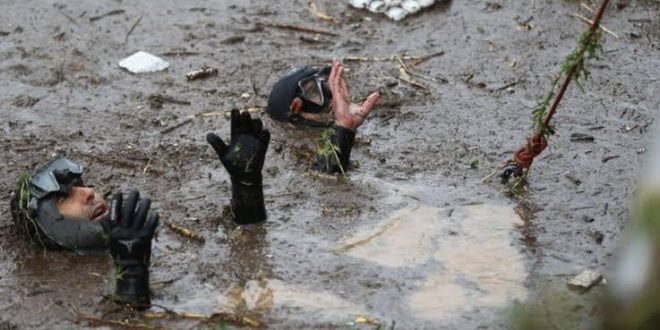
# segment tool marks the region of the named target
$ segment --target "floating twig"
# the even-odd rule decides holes
[[[617,155],[613,155],[613,156],[604,157],[602,160],[602,163],[605,163],[613,159],[619,158],[621,156]]]
[[[143,16],[140,16],[133,24],[129,29],[126,35],[123,43],[126,44],[129,37],[142,20]]]
[[[60,9],[58,9],[58,12],[62,15],[68,20],[72,23],[77,26],[79,26],[79,24],[70,16],[64,12]]]
[[[162,56],[170,57],[177,56],[175,57],[188,56],[194,56],[202,54],[199,52],[186,51],[182,51],[172,50],[174,51],[170,51],[160,54]]]
[[[90,17],[89,20],[90,22],[94,22],[101,19],[106,17],[109,16],[117,15],[125,13],[125,10],[121,9],[117,9],[119,10],[113,10],[104,14],[98,16]]]
[[[152,158],[149,158],[146,165],[145,166],[143,170],[143,174],[146,174],[148,170],[152,160]]]
[[[259,22],[261,23],[256,23],[257,25],[276,28],[292,30],[301,32],[310,33],[320,34],[332,36],[339,36],[339,34],[332,32],[324,30],[313,28],[295,25],[290,24],[274,23],[269,23]]]
[[[416,76],[425,80],[434,82],[439,83],[443,82],[446,83],[447,81],[444,77],[441,82],[437,79],[417,72],[412,70],[401,58],[399,58],[399,62],[401,66],[410,76]]]
[[[192,117],[189,117],[183,121],[177,124],[164,129],[160,131],[160,133],[161,135],[166,134],[172,131],[185,125],[193,122],[193,118],[195,117],[190,116]]]
[[[514,86],[518,84],[519,83],[524,81],[524,79],[520,79],[496,88],[491,89],[492,92],[495,92],[504,90]]]
[[[617,34],[613,32],[607,28],[600,24],[599,23],[598,28],[601,30],[609,34],[618,39],[619,38],[618,34]],[[572,15],[577,18],[583,21],[588,24],[593,25],[593,20],[589,20],[589,19],[579,14],[575,13],[572,14]]]
[[[402,64],[398,66],[399,72],[399,74],[398,79],[409,84],[413,86],[424,90],[429,90],[426,86],[415,81],[414,81],[409,73],[406,69],[404,64],[401,62]]]
[[[209,67],[205,65],[200,68],[192,71],[186,74],[186,77],[188,81],[207,78],[213,76],[217,76],[218,74],[218,69]]]
[[[148,97],[151,109],[161,109],[164,103],[169,103],[183,105],[191,105],[191,101],[179,100],[174,98],[166,95],[158,94],[153,94]]]
[[[80,312],[72,305],[70,305],[72,313],[76,316],[79,321],[82,320],[93,324],[102,325],[107,325],[116,326],[124,328],[137,329],[156,330],[163,329],[160,327],[156,327],[150,326],[146,324],[137,323],[133,323],[128,321],[118,320],[114,320],[106,319],[98,317],[92,315],[88,315]]]
[[[597,14],[596,10],[595,10],[583,2],[582,1],[581,6],[584,8],[588,11],[595,15]]]
[[[402,55],[392,55],[385,57],[373,57],[355,56],[351,56],[343,58],[343,61],[350,62],[350,61],[361,62],[367,62],[390,61],[406,60],[412,61],[411,65],[416,66],[431,58],[443,55],[445,51],[440,51],[435,53],[427,55],[420,56]]]
[[[148,312],[144,313],[144,317],[150,319],[173,319],[180,318],[178,319],[199,320],[209,322],[214,322],[223,321],[238,326],[245,327],[245,326],[254,328],[262,326],[260,322],[249,317],[228,313],[217,313],[210,315],[197,314],[193,313],[179,312],[167,309],[165,312]]]
[[[325,21],[333,23],[337,23],[337,20],[333,17],[320,11],[317,6],[315,2],[311,1],[309,3],[309,9],[312,14],[318,18]]]
[[[167,222],[166,225],[169,228],[174,232],[185,238],[186,238],[200,242],[205,242],[205,241],[204,237],[197,233],[196,233],[189,229]]]

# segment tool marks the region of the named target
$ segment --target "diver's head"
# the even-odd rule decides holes
[[[301,123],[314,126],[322,126],[333,120],[327,115],[330,111],[332,99],[332,94],[327,82],[331,67],[328,66],[321,69],[310,67],[306,67],[292,71],[279,80],[273,87],[269,96],[268,101],[267,112],[273,119],[284,122]]]
[[[62,156],[57,156],[30,176],[26,175],[22,176],[17,190],[12,198],[11,205],[11,210],[14,223],[20,232],[27,234],[30,239],[42,246],[49,248],[62,248],[79,251],[103,249],[105,245],[101,227],[98,221],[108,214],[108,208],[103,198],[97,194],[93,188],[84,186],[82,178],[82,166],[73,162]]]

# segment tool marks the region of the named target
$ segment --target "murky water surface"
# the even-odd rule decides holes
[[[93,327],[73,312],[167,328],[207,327],[193,320],[159,319],[119,311],[104,298],[114,289],[109,256],[75,256],[64,252],[38,251],[13,233],[7,202],[21,172],[30,171],[60,150],[86,166],[85,179],[102,192],[134,188],[151,197],[163,220],[189,229],[204,237],[204,242],[189,240],[163,225],[154,244],[151,270],[153,303],[176,311],[207,315],[222,312],[243,314],[276,329],[342,328],[375,328],[364,320],[379,322],[382,329],[507,328],[501,312],[513,301],[535,299],[542,278],[553,278],[560,289],[565,278],[586,269],[605,270],[627,216],[627,210],[650,127],[660,106],[659,5],[657,1],[616,1],[603,23],[620,37],[604,36],[603,55],[593,62],[585,94],[570,88],[556,118],[557,133],[543,156],[535,161],[528,190],[516,199],[508,198],[502,185],[480,181],[506,160],[530,132],[530,110],[547,91],[547,77],[556,74],[562,57],[570,52],[584,24],[569,14],[577,12],[589,17],[578,1],[448,1],[398,24],[348,7],[341,1],[315,1],[321,10],[339,19],[337,24],[319,21],[302,2],[253,0],[193,1],[0,1],[0,189],[0,327],[54,329]],[[377,90],[383,93],[379,105],[359,131],[352,157],[356,166],[345,179],[328,179],[308,174],[320,131],[283,125],[262,116],[273,137],[263,173],[269,219],[265,224],[237,228],[223,213],[230,196],[229,178],[204,138],[208,131],[228,137],[230,124],[223,115],[198,115],[264,106],[269,88],[281,74],[296,66],[327,63],[333,58],[431,54],[445,52],[416,66],[423,89],[398,80],[397,61],[346,62],[352,95],[356,101]],[[160,55],[171,63],[167,71],[147,75],[130,75],[116,63],[139,49]],[[259,22],[303,25],[335,32],[337,36],[304,33],[265,26]],[[189,83],[184,74],[203,65],[219,68],[219,76]],[[148,96],[159,94],[190,102],[151,109]],[[592,142],[571,140],[572,133],[590,134]],[[191,117],[195,119],[167,133],[160,132]]]

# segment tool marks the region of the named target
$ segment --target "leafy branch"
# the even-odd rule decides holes
[[[555,134],[555,127],[549,124],[550,118],[559,102],[563,93],[556,97],[557,86],[561,76],[565,76],[566,80],[574,80],[582,92],[585,92],[581,84],[581,79],[587,81],[591,75],[586,65],[586,60],[597,58],[602,49],[600,41],[602,33],[597,29],[590,28],[582,33],[578,41],[578,47],[566,56],[560,67],[560,76],[554,77],[551,81],[551,87],[547,95],[532,108],[532,116],[535,130],[540,134],[547,137]],[[550,102],[555,99],[552,109]]]

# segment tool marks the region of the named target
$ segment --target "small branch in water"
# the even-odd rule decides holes
[[[135,22],[129,29],[125,37],[123,44],[126,44],[129,37],[142,20],[143,16],[140,16]]]
[[[197,233],[196,233],[189,229],[168,222],[164,224],[174,232],[183,237],[203,243],[205,241],[204,237]]]
[[[291,30],[301,32],[319,34],[327,35],[332,36],[339,36],[339,34],[332,32],[313,28],[289,24],[275,23],[270,23],[260,22],[256,25],[258,26],[271,27],[275,28]]]
[[[412,61],[411,65],[416,66],[434,57],[440,56],[444,54],[444,50],[427,55],[420,56],[400,55],[392,55],[385,57],[374,57],[354,56],[350,56],[342,59],[347,62],[353,61],[358,62],[369,62],[390,61],[407,60]]]
[[[193,118],[191,117],[190,117],[185,120],[179,123],[164,129],[160,131],[160,134],[163,135],[175,130],[185,125],[193,122]]]
[[[263,326],[260,322],[251,318],[234,314],[226,313],[217,313],[208,315],[180,312],[175,311],[162,306],[153,305],[166,311],[160,313],[154,312],[148,312],[144,313],[144,317],[150,319],[177,319],[200,320],[206,323],[226,322],[236,326],[256,328]]]
[[[599,24],[598,28],[603,31],[609,34],[618,39],[619,38],[618,34],[617,34],[613,32],[607,28]],[[575,13],[572,14],[572,15],[577,18],[583,21],[588,24],[593,24],[593,21],[579,14]]]
[[[104,14],[98,16],[90,17],[89,20],[90,22],[94,22],[101,19],[106,17],[109,16],[117,15],[125,13],[125,10],[121,9],[117,9],[119,10],[113,10]]]
[[[78,321],[85,321],[94,324],[99,325],[114,326],[124,328],[137,329],[158,330],[163,328],[157,327],[153,327],[146,324],[135,323],[127,322],[129,321],[111,320],[97,317],[92,315],[88,315],[80,312],[72,305],[70,305],[72,313],[77,317]]]

